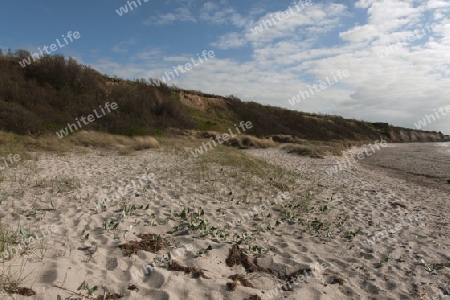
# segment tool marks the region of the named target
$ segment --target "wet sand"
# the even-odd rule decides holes
[[[361,163],[367,166],[378,169],[383,169],[391,176],[408,180],[424,186],[437,188],[446,191],[450,191],[450,155],[449,148],[443,147],[435,143],[410,143],[406,144],[390,144],[373,155],[362,160]]]

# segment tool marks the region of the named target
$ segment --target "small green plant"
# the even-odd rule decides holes
[[[163,135],[163,131],[158,129],[156,129],[152,131],[152,135],[157,136],[158,136],[158,137]]]
[[[23,237],[27,239],[31,237],[34,237],[34,235],[29,233],[26,229],[20,228],[19,232],[23,235]]]
[[[153,259],[156,265],[160,267],[165,267],[169,265],[172,261],[172,257],[170,252],[168,252],[167,256],[163,255],[162,257],[156,257]]]
[[[360,231],[360,230],[359,228],[356,232],[350,231],[345,232],[345,237],[350,240],[352,240]]]
[[[345,216],[345,218],[341,217],[343,216],[338,216],[336,222],[337,220],[337,222],[339,226],[343,226],[348,219],[349,219],[349,216]]]
[[[385,263],[389,262],[390,258],[391,260],[392,258],[390,253],[389,255],[382,257],[380,261],[381,265],[383,263]]]
[[[52,199],[50,202],[52,210],[55,211],[57,210],[57,206],[56,205],[53,201]]]
[[[135,205],[124,204],[124,206],[122,210],[122,218],[128,215],[131,215],[136,209]]]
[[[151,222],[151,226],[155,226],[156,221],[156,217],[155,213],[152,213],[150,216]]]
[[[106,201],[102,201],[99,206],[101,210],[102,211],[106,211],[107,207],[106,205]]]
[[[103,228],[109,232],[109,231],[117,229],[119,225],[119,221],[116,221],[112,219],[110,219],[109,222],[105,220],[103,223]]]
[[[269,232],[273,232],[275,228],[273,227],[269,224],[266,228]]]
[[[325,221],[323,221],[319,219],[316,217],[314,220],[309,223],[309,229],[313,231],[315,234],[320,235],[320,232],[323,231],[327,231],[329,228],[329,224]]]
[[[180,225],[174,227],[172,231],[177,231],[186,228],[191,231],[201,231],[203,235],[205,234],[207,235],[210,231],[208,226],[210,222],[204,217],[205,213],[202,207],[197,207],[199,208],[193,207],[195,208],[183,208],[182,212],[178,214],[176,212],[173,216],[178,217],[183,221]]]
[[[239,245],[240,245],[244,243],[250,244],[249,243],[255,240],[255,237],[252,235],[246,234],[248,233],[242,233],[244,234],[240,235],[236,233],[236,234],[233,235],[233,242]]]
[[[397,259],[397,262],[401,262],[399,263],[404,262],[405,262],[405,257],[406,256],[402,255]]]
[[[254,246],[249,245],[249,250],[253,252],[257,252],[259,254],[266,254],[269,250],[259,246],[253,245]]]
[[[421,261],[424,265],[425,266],[425,270],[431,273],[432,272],[435,270],[439,270],[444,268],[446,266],[442,263],[434,263],[428,264],[422,259]]]
[[[92,259],[93,255],[97,252],[98,248],[98,244],[97,242],[90,239],[90,234],[83,230],[81,236],[82,234],[82,239],[89,242],[94,248],[90,253],[89,258],[87,259],[87,263],[88,262]]]
[[[88,282],[87,284],[84,280],[79,287],[78,286],[77,291],[83,290],[87,291],[88,295],[94,295],[92,294],[98,290],[98,286],[89,287]]]
[[[209,254],[207,253],[213,249],[211,245],[210,245],[206,248],[201,250],[196,254],[199,256],[201,256],[203,254]]]
[[[228,195],[228,201],[232,202],[234,200],[233,193],[230,191]]]
[[[143,210],[148,210],[149,208],[149,204],[147,204],[144,208],[144,205],[141,205],[139,208]]]
[[[127,127],[124,133],[124,134],[129,136],[144,135],[146,134],[147,130],[145,127],[139,126],[131,126]]]

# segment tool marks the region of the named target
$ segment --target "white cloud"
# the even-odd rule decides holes
[[[341,18],[348,15],[346,7],[341,4],[323,5],[325,4],[313,4],[300,11],[292,7],[288,7],[281,11],[269,12],[248,26],[246,30],[246,38],[251,42],[255,48],[261,48],[268,44],[280,39],[287,39],[294,40],[301,43],[302,40],[320,39],[320,35],[325,33],[340,26],[340,22]],[[261,33],[255,35],[256,29],[256,25],[263,29]]]
[[[172,12],[152,16],[143,23],[146,25],[154,25],[152,24],[162,25],[171,24],[175,22],[191,22],[196,23],[200,21],[217,25],[225,25],[230,24],[237,27],[243,27],[248,23],[247,19],[237,12],[235,8],[228,6],[225,1],[215,2],[206,2],[200,6],[196,5],[192,2],[188,1],[188,3],[179,3],[180,6]]]
[[[197,21],[195,17],[188,8],[184,7],[179,7],[173,12],[168,13],[150,17],[150,18],[145,21],[144,22],[145,25],[150,25],[155,24],[159,25],[168,24],[172,23],[176,21],[181,22],[191,22],[196,23]]]
[[[136,45],[136,40],[132,38],[133,39],[131,39],[127,41],[123,41],[118,43],[113,46],[111,50],[114,52],[125,53],[123,52],[128,52],[128,47],[126,46],[131,46]]]
[[[221,49],[225,49],[238,48],[246,44],[247,42],[245,38],[241,33],[235,32],[230,32],[220,37],[219,36],[219,40],[211,44],[211,45]]]
[[[200,10],[199,15],[199,19],[205,22],[214,23],[212,24],[220,25],[231,24],[238,27],[242,27],[246,25],[248,21],[232,7],[211,2],[206,2]]]

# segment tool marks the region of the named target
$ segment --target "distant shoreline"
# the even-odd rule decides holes
[[[388,173],[392,176],[401,178],[424,186],[437,188],[441,190],[450,191],[450,153],[448,148],[441,146],[441,143],[407,143],[405,144],[389,144],[389,147],[385,148],[383,152],[377,153],[361,162],[364,165],[372,168],[381,169]]]

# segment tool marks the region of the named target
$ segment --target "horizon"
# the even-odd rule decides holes
[[[449,55],[450,51],[449,26],[450,4],[435,0],[420,2],[415,0],[382,2],[373,0],[347,1],[283,1],[276,3],[261,1],[254,3],[222,0],[218,3],[204,1],[178,0],[155,3],[149,0],[121,1],[117,0],[81,6],[74,3],[61,3],[51,0],[46,3],[30,3],[20,1],[3,1],[0,5],[0,25],[9,30],[0,37],[0,47],[5,52],[9,49],[24,49],[34,53],[43,53],[44,46],[57,45],[51,48],[51,54],[62,54],[112,77],[116,76],[126,79],[146,78],[165,79],[166,84],[223,96],[233,95],[243,100],[305,112],[335,115],[371,122],[384,122],[396,126],[427,131],[439,131],[446,135],[450,134],[450,104],[446,99],[445,90],[450,90]],[[336,75],[347,72],[348,76]]]

